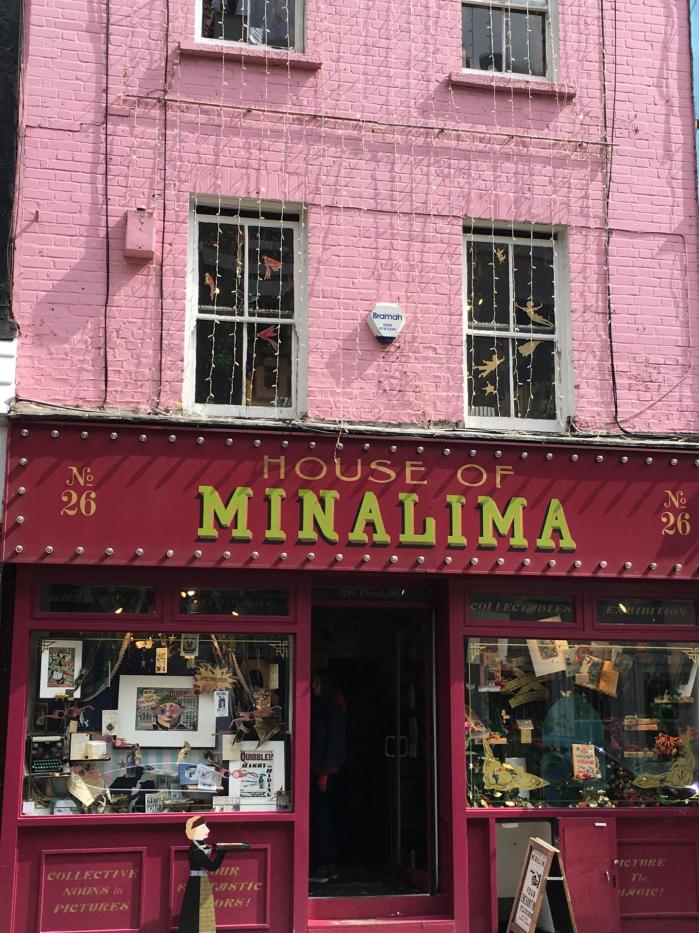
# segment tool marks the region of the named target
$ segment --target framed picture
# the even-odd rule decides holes
[[[185,741],[194,747],[212,748],[215,743],[215,712],[212,694],[195,694],[193,687],[193,678],[188,676],[136,675],[121,675],[119,682],[118,718],[120,738],[131,744],[138,744],[144,747],[181,747]]]
[[[191,658],[197,657],[199,653],[199,634],[182,634],[180,640],[180,655],[184,657]]]
[[[82,642],[73,640],[46,639],[41,642],[40,688],[39,693],[40,698],[53,698],[70,692],[76,698],[80,696],[80,687],[75,685],[82,665]]]

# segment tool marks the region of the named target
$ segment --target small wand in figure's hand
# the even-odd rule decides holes
[[[222,842],[224,843],[217,843],[215,848],[219,849],[234,850],[247,851],[251,849],[251,844],[242,842],[230,843]]]

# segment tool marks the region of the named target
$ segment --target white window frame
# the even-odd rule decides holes
[[[306,332],[307,310],[307,255],[306,216],[302,206],[270,203],[262,206],[257,202],[240,201],[220,203],[219,199],[196,197],[190,209],[185,342],[183,392],[183,406],[185,410],[211,419],[240,417],[263,419],[289,420],[301,417],[306,411],[307,361],[307,337]],[[247,312],[247,300],[244,314],[226,316],[199,312],[198,249],[198,232],[200,223],[215,223],[242,226],[263,226],[294,229],[294,311],[292,319],[251,314]],[[292,326],[292,374],[291,378],[292,404],[284,407],[248,405],[245,400],[245,373],[243,379],[242,405],[231,405],[196,402],[196,356],[197,323],[201,320],[216,320],[223,323],[235,322],[248,324],[261,323]],[[198,214],[197,209],[203,207],[218,207],[222,214]],[[277,215],[293,214],[294,220],[266,219],[265,213]],[[255,212],[256,216],[236,216],[238,212]],[[247,297],[248,280],[245,274],[245,293]],[[242,358],[247,363],[246,348]]]
[[[545,40],[546,74],[542,76],[525,74],[503,70],[499,71],[471,67],[462,69],[464,74],[475,73],[504,76],[516,79],[539,82],[550,82],[558,80],[558,29],[557,0],[462,0],[461,8],[468,6],[480,6],[487,9],[520,12],[545,13]],[[506,30],[503,30],[503,62],[506,61],[507,39]]]
[[[202,31],[203,0],[196,0],[195,4],[194,41],[200,43],[217,46],[223,45],[245,49],[261,49],[282,54],[290,52],[303,52],[305,44],[305,0],[288,0],[289,5],[294,7],[294,43],[288,48],[247,41],[204,37]],[[251,0],[245,0],[246,4]]]
[[[464,398],[465,426],[489,431],[565,433],[573,413],[573,367],[570,326],[569,279],[567,239],[565,230],[555,227],[543,227],[527,224],[495,225],[492,234],[481,232],[470,233],[470,229],[491,226],[490,222],[469,221],[465,224],[462,253],[463,321]],[[555,371],[556,419],[519,418],[514,416],[493,417],[469,414],[467,338],[493,336],[503,340],[520,339],[529,336],[529,331],[468,326],[468,303],[469,289],[467,245],[471,241],[491,244],[520,245],[551,245],[553,249],[555,335],[550,339],[539,331],[531,331],[531,338],[549,340],[557,345],[554,353]],[[508,376],[510,380],[510,399],[514,398],[512,356]],[[513,268],[510,264],[508,269],[510,300],[513,292]],[[542,238],[540,234],[547,234],[550,239]],[[532,239],[531,233],[540,235]]]

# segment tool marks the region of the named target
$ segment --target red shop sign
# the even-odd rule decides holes
[[[699,516],[699,471],[691,454],[594,448],[406,440],[381,437],[344,439],[323,435],[124,426],[20,423],[12,426],[8,456],[8,479],[4,558],[15,562],[117,565],[206,566],[507,573],[691,578],[697,574],[699,543],[695,529]]]

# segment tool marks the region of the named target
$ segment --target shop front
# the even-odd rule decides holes
[[[11,878],[10,931],[56,933],[175,931],[190,873],[185,822],[206,819],[213,842],[245,842],[210,875],[218,930],[329,931],[343,927],[488,933],[505,929],[530,835],[560,848],[579,931],[655,933],[695,930],[699,921],[699,767],[697,763],[699,629],[697,625],[697,463],[692,454],[668,451],[406,439],[59,422],[35,419],[13,423],[9,448],[4,562],[15,585],[1,862],[4,877]],[[543,910],[539,929],[553,929]]]

